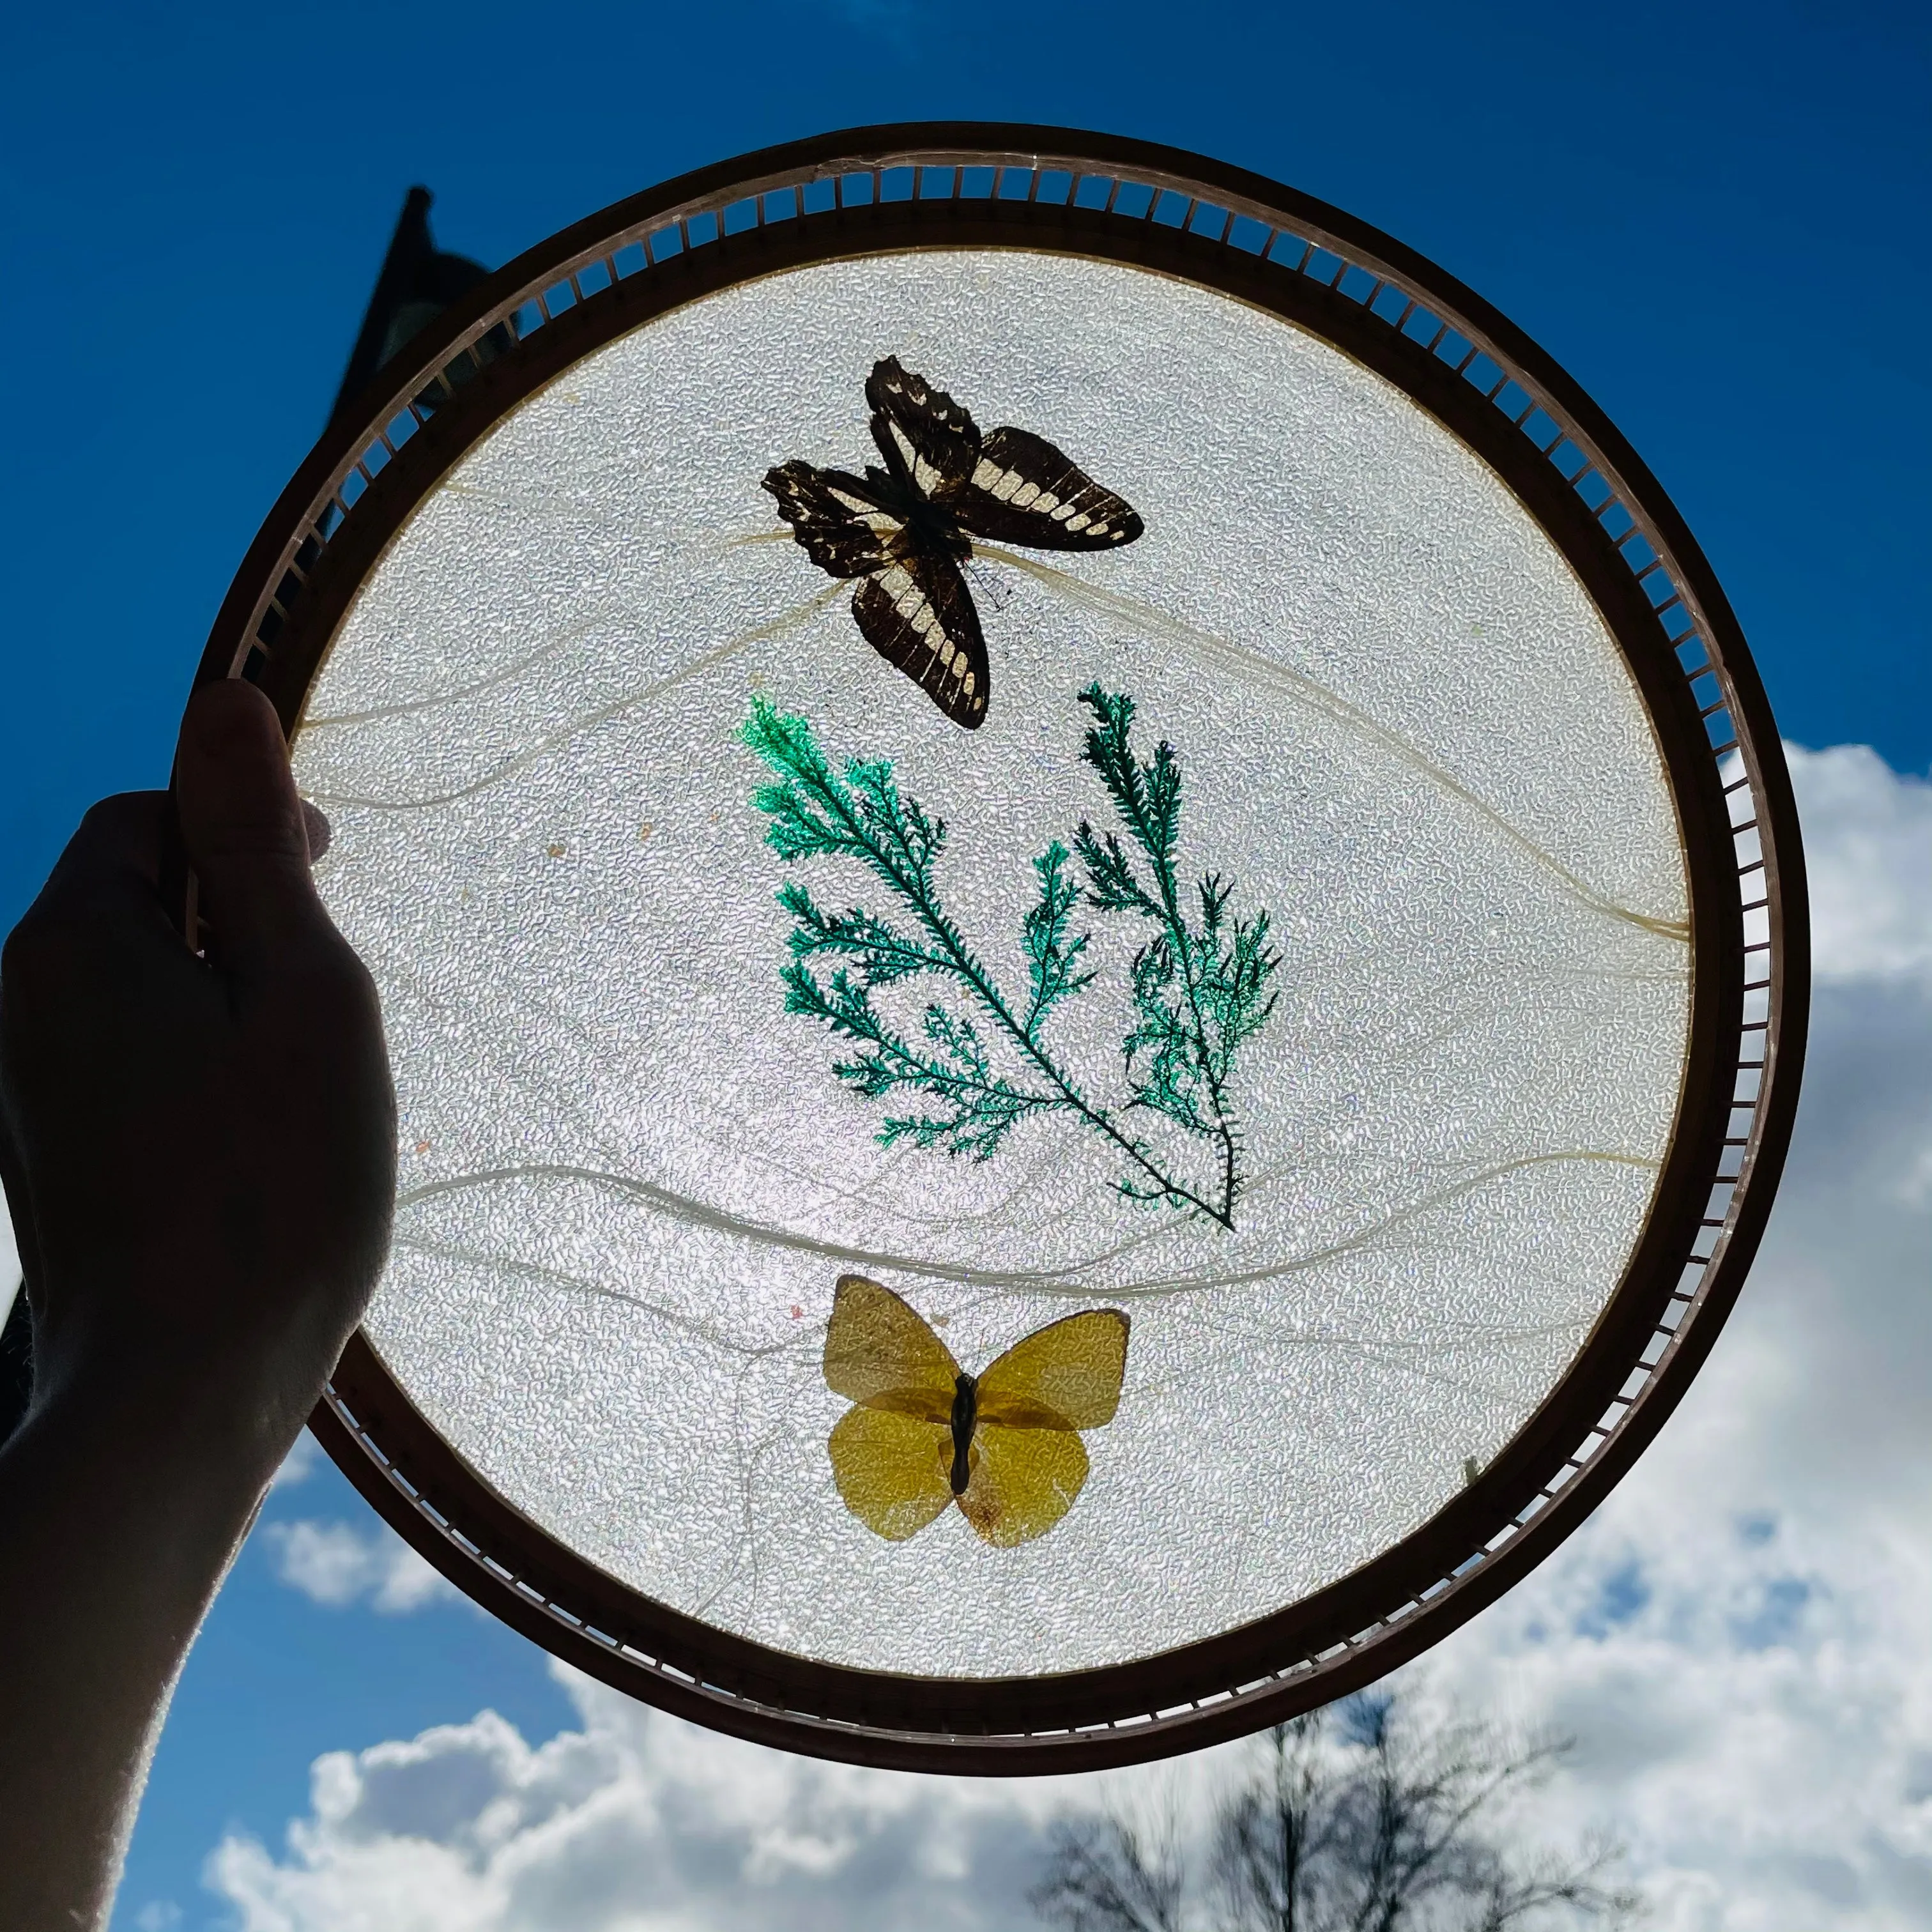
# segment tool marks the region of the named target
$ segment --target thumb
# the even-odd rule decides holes
[[[268,962],[288,943],[313,930],[321,914],[310,878],[304,818],[279,721],[268,699],[250,683],[229,679],[205,686],[191,696],[183,720],[176,761],[176,794],[184,845],[199,883],[200,909],[212,934],[212,950],[222,963],[243,968]]]

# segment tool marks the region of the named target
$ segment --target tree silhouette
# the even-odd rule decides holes
[[[1117,1810],[1064,1821],[1057,1827],[1048,1870],[1030,1896],[1041,1917],[1072,1932],[1502,1932],[1568,1924],[1625,1924],[1640,1908],[1636,1894],[1606,1882],[1618,1851],[1600,1841],[1573,1858],[1510,1845],[1496,1834],[1506,1801],[1546,1777],[1569,1747],[1551,1739],[1520,1744],[1479,1723],[1424,1726],[1386,1694],[1360,1696],[1274,1729],[1262,1738],[1246,1776],[1219,1802],[1208,1838],[1204,1870],[1190,1870],[1172,1806],[1150,1827]]]

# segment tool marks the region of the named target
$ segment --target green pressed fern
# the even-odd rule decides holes
[[[1094,686],[1082,696],[1097,717],[1083,754],[1100,773],[1151,875],[1146,886],[1117,834],[1097,835],[1084,822],[1075,837],[1085,886],[1074,878],[1069,848],[1057,840],[1033,861],[1036,895],[1021,924],[1026,989],[1010,998],[944,909],[934,876],[948,837],[945,822],[898,792],[890,761],[850,759],[836,772],[806,722],[757,698],[742,737],[777,776],[753,800],[770,819],[766,843],[787,863],[821,856],[855,860],[892,896],[898,924],[862,908],[829,910],[799,881],[787,882],[778,898],[794,920],[782,976],[788,1010],[818,1021],[856,1051],[833,1064],[836,1077],[863,1099],[916,1096],[928,1105],[884,1117],[878,1136],[985,1161],[1029,1115],[1056,1114],[1107,1138],[1127,1162],[1121,1192],[1209,1217],[1228,1228],[1241,1184],[1238,1136],[1226,1090],[1237,1048],[1264,1022],[1272,1006],[1265,913],[1248,925],[1226,916],[1232,886],[1213,875],[1200,883],[1198,921],[1183,912],[1175,881],[1181,779],[1171,748],[1163,743],[1149,765],[1136,762],[1129,740],[1134,706]],[[1082,901],[1098,910],[1136,913],[1158,926],[1131,968],[1136,1023],[1122,1043],[1128,1097],[1117,1108],[1090,1094],[1056,1057],[1045,1036],[1048,1020],[1095,978],[1085,962],[1091,936],[1073,923]],[[1217,1147],[1215,1184],[1195,1186],[1127,1124],[1136,1108],[1158,1114]],[[951,986],[953,1004],[928,1003],[916,1038],[894,1026],[872,1000],[874,989],[923,974]]]

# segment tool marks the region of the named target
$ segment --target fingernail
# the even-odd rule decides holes
[[[301,802],[310,861],[311,865],[326,854],[332,841],[332,829],[326,815],[318,806],[305,799]]]

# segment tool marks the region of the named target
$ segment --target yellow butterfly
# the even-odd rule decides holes
[[[1090,1464],[1079,1432],[1112,1420],[1121,1394],[1130,1324],[1126,1314],[1113,1308],[1081,1312],[1052,1324],[1017,1342],[977,1377],[964,1372],[927,1322],[896,1294],[866,1277],[848,1274],[838,1281],[823,1362],[827,1386],[855,1404],[832,1429],[827,1443],[836,1481],[848,1508],[878,1535],[895,1542],[912,1537],[956,1499],[971,1527],[988,1543],[1010,1547],[1043,1534],[1064,1516],[1083,1486]]]

